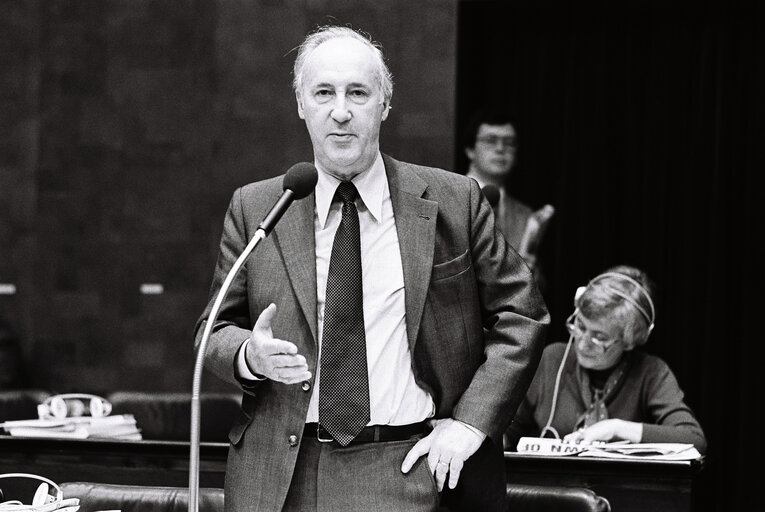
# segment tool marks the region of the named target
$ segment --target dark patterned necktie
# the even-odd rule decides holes
[[[344,447],[353,440],[370,420],[369,391],[363,309],[363,296],[359,220],[355,202],[358,192],[351,182],[343,182],[338,186],[334,199],[342,201],[342,219],[335,235],[329,267],[326,292],[320,366],[319,423]]]

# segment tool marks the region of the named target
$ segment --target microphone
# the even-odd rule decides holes
[[[220,308],[234,278],[256,245],[270,233],[294,200],[305,198],[314,190],[318,179],[317,169],[312,163],[302,162],[292,166],[286,173],[283,179],[283,193],[261,223],[250,241],[227,274],[216,297],[205,325],[202,338],[197,349],[193,378],[191,405],[191,424],[189,474],[189,511],[198,512],[199,476],[199,451],[201,410],[200,399],[201,380],[207,343]]]
[[[318,179],[318,175],[316,167],[312,163],[306,162],[302,162],[292,166],[287,172],[283,179],[283,193],[260,224],[257,231],[262,231],[264,236],[268,235],[294,200],[303,198],[309,195],[314,189]]]
[[[492,207],[493,209],[498,204],[500,196],[500,192],[498,187],[489,184],[483,187],[482,190],[483,193]]]

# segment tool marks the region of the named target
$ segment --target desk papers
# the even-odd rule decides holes
[[[92,417],[86,416],[58,419],[41,419],[6,421],[0,425],[9,435],[19,437],[32,437],[82,439],[91,438],[137,440],[143,439],[137,426],[133,414],[124,414],[101,417]]]
[[[701,454],[691,444],[671,443],[631,443],[624,441],[607,443],[602,441],[589,443],[564,441],[559,439],[524,437],[518,441],[517,450],[519,454],[530,454],[542,456],[564,456],[597,457],[640,460],[692,460],[701,458]]]

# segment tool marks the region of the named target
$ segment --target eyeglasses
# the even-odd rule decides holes
[[[487,135],[476,138],[477,142],[490,146],[494,147],[499,144],[503,148],[508,148],[515,149],[517,146],[517,138],[513,136],[507,136]]]
[[[619,341],[618,339],[608,340],[603,340],[593,337],[584,337],[586,331],[584,330],[576,324],[576,312],[566,319],[566,328],[571,335],[578,340],[583,338],[588,343],[598,348],[603,353],[607,352],[612,347]]]

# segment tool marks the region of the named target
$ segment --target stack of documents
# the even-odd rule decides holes
[[[7,421],[0,425],[10,436],[26,437],[67,438],[72,439],[103,438],[129,440],[138,440],[142,439],[140,431],[137,427],[135,417],[131,414],[98,417],[83,416],[59,419],[42,419]]]
[[[532,454],[544,456],[566,456],[599,457],[640,460],[693,460],[702,457],[692,444],[668,443],[629,443],[625,441],[607,443],[602,441],[589,443],[579,442],[572,442],[556,439],[528,437],[523,437],[518,441],[517,452],[524,454]]]

